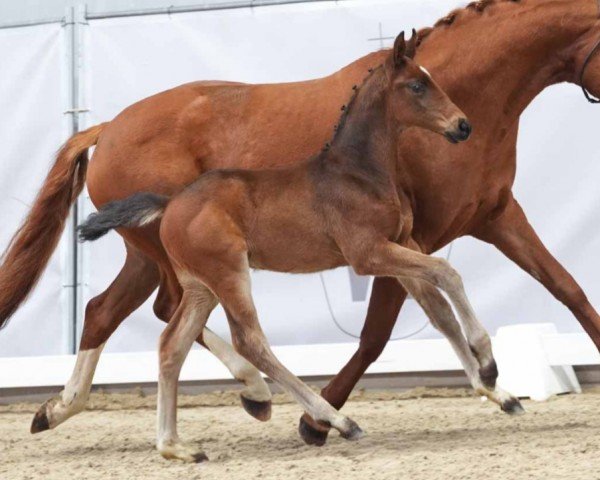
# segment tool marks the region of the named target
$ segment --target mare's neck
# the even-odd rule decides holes
[[[423,42],[418,51],[417,60],[429,69],[455,102],[471,117],[482,114],[486,119],[503,120],[516,120],[536,96],[548,86],[565,81],[574,81],[576,75],[574,57],[576,53],[574,49],[579,39],[594,26],[598,15],[597,4],[592,0],[522,0],[518,2],[499,2],[488,7],[483,12],[463,11],[458,14],[453,24],[437,26]],[[482,103],[481,97],[488,99]]]

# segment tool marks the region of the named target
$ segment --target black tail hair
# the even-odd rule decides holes
[[[78,227],[78,235],[80,241],[93,241],[103,236],[111,230],[120,227],[140,227],[151,223],[161,218],[170,197],[149,193],[137,193],[125,199],[111,202],[102,207],[97,213],[91,214],[85,222]]]

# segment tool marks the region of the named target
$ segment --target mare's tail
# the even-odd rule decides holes
[[[6,250],[0,258],[0,328],[4,327],[12,316],[36,285],[60,239],[71,206],[84,187],[88,160],[88,148],[96,144],[106,124],[100,124],[71,137],[58,152],[56,159],[24,222],[14,235]]]

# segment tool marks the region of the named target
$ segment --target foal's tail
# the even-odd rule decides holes
[[[169,200],[169,197],[164,196],[151,193],[137,193],[125,199],[111,202],[102,207],[97,213],[91,214],[85,222],[78,227],[80,241],[93,241],[103,236],[111,230],[116,228],[123,227],[129,228],[134,227],[140,227],[151,223],[161,218]]]
[[[106,124],[100,124],[71,137],[58,152],[55,163],[50,170],[40,191],[24,222],[14,235],[6,250],[0,258],[0,328],[4,327],[9,319],[32,290],[40,277],[59,241],[70,208],[84,187],[88,160],[88,148],[96,144]]]

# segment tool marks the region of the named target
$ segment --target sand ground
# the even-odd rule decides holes
[[[320,448],[304,446],[296,432],[300,408],[280,395],[270,423],[260,423],[249,417],[237,404],[237,396],[230,392],[181,398],[179,416],[180,433],[183,439],[202,444],[211,461],[199,465],[165,461],[153,448],[155,426],[154,397],[145,397],[141,394],[121,395],[94,394],[90,404],[91,408],[52,431],[33,436],[28,431],[32,415],[38,406],[28,404],[0,406],[0,480],[75,479],[232,479],[384,479],[437,480],[500,479],[589,480],[600,479],[600,389],[591,390],[581,395],[560,396],[545,403],[524,402],[527,415],[510,418],[488,402],[483,403],[464,391],[419,390],[408,393],[357,393],[344,410],[366,430],[367,436],[357,442],[348,442],[333,433],[327,446]]]

